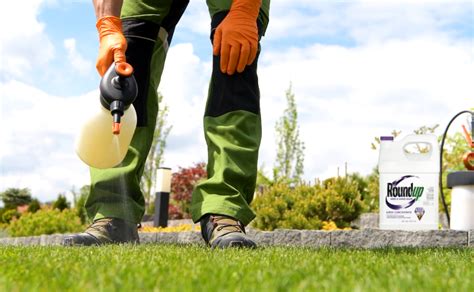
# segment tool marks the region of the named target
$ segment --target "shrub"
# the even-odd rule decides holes
[[[191,218],[190,211],[191,198],[193,190],[196,184],[203,179],[207,178],[207,173],[205,167],[205,163],[198,163],[193,166],[188,168],[180,168],[178,172],[173,173],[171,183],[171,194],[172,204],[176,205],[181,212],[183,218]]]
[[[2,223],[6,223],[6,224],[10,223],[13,219],[18,218],[20,218],[21,214],[15,209],[7,209],[2,213],[2,217],[1,219]]]
[[[252,205],[256,212],[257,216],[253,224],[257,228],[265,230],[273,230],[277,228],[298,229],[321,229],[323,226],[323,221],[333,221],[338,227],[345,227],[349,226],[351,221],[357,218],[363,210],[363,205],[360,199],[361,195],[356,181],[344,178],[335,178],[327,180],[322,183],[317,183],[313,186],[303,184],[292,188],[285,184],[277,184],[266,189],[261,194],[257,195]]]
[[[33,213],[34,213],[41,209],[41,207],[40,203],[38,199],[33,199],[28,206],[28,212]]]
[[[68,203],[66,198],[64,195],[60,194],[59,194],[57,199],[53,204],[53,209],[58,209],[62,211],[62,210],[70,208],[70,204]]]
[[[334,178],[327,180],[321,185],[316,186],[319,190],[317,196],[321,204],[320,215],[320,219],[327,221],[334,221],[338,227],[348,227],[352,221],[358,218],[364,208],[357,182],[348,178]]]
[[[316,198],[314,194],[314,188],[306,185],[300,185],[293,189],[286,184],[276,184],[262,191],[264,192],[257,196],[252,204],[258,216],[253,223],[256,228],[267,230],[273,230],[277,228],[312,229],[321,229],[322,223],[316,211],[318,208]]]
[[[5,222],[3,220],[3,215],[7,210],[8,212],[8,209],[2,208],[0,208],[0,224],[4,224]]]
[[[377,168],[374,168],[371,174],[366,177],[367,183],[367,194],[363,196],[363,200],[366,206],[367,213],[368,212],[378,212],[379,208],[379,173]]]
[[[61,211],[57,209],[52,210],[40,210],[35,213],[25,213],[20,219],[11,221],[11,222],[7,229],[9,235],[14,237],[23,236],[29,236],[46,234],[80,232],[83,228],[79,217],[77,217],[76,212],[73,210],[68,209]]]
[[[173,220],[179,219],[183,219],[184,217],[184,215],[179,206],[177,206],[172,203],[170,203],[168,207],[168,219]]]

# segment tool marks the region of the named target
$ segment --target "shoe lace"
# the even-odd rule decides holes
[[[212,222],[217,231],[220,231],[225,228],[229,230],[229,231],[238,232],[243,232],[245,233],[241,224],[239,221],[227,217],[217,216],[212,216],[211,219]],[[219,222],[223,220],[232,221],[236,222],[234,224],[227,222]]]
[[[107,228],[111,228],[112,226],[111,222],[109,221],[103,223],[99,221],[95,221],[88,226],[86,230],[94,230],[100,232],[102,232],[104,228],[107,229]]]

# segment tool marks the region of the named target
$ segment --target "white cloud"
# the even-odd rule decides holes
[[[284,91],[292,80],[300,115],[301,135],[306,144],[306,177],[310,179],[336,173],[335,165],[343,166],[346,161],[352,171],[368,172],[376,164],[377,152],[370,150],[370,144],[375,136],[387,135],[394,129],[400,129],[406,134],[423,125],[432,125],[437,123],[444,127],[451,117],[458,111],[472,107],[472,99],[470,95],[474,90],[472,79],[474,75],[473,53],[469,43],[425,38],[404,41],[396,40],[350,48],[317,44],[306,48],[294,48],[280,51],[264,53],[260,67],[260,76],[262,92],[262,113],[266,138],[263,143],[263,161],[272,161],[275,151],[273,132],[274,123],[281,114],[285,106]]]
[[[93,66],[91,61],[86,59],[77,51],[76,44],[76,40],[73,38],[69,38],[64,40],[64,46],[67,52],[67,54],[68,60],[74,70],[75,70],[80,74],[85,76],[86,75],[90,74],[93,70],[92,71]]]
[[[88,107],[99,106],[97,91],[76,97],[58,97],[49,95],[37,89],[17,81],[10,81],[0,84],[0,90],[2,94],[2,104],[6,110],[2,112],[1,121],[5,126],[2,132],[0,154],[1,168],[0,177],[2,190],[8,187],[29,187],[34,195],[45,201],[55,199],[58,193],[70,190],[73,185],[79,187],[88,182],[88,170],[75,155],[73,148],[74,139],[81,122],[82,113],[87,112]]]
[[[471,19],[472,26],[472,1],[401,1],[397,0],[383,1],[378,0],[368,1],[324,1],[302,0],[298,1],[284,1],[271,4],[270,23],[266,39],[272,40],[317,37],[323,40],[330,38],[333,42],[348,38],[356,43],[363,43],[398,38],[404,39],[422,36],[427,34],[445,36],[450,32],[450,26],[456,24],[462,19]]]
[[[198,162],[207,160],[202,125],[205,104],[207,96],[208,82],[210,75],[211,64],[204,62],[194,53],[192,44],[187,43],[183,43],[171,47],[168,53],[166,64],[160,86],[159,91],[164,95],[164,102],[168,105],[170,110],[168,122],[173,126],[168,142],[168,147],[165,154],[165,162],[174,167],[177,165],[185,167],[190,165],[194,162]]]
[[[191,32],[203,35],[208,35],[210,30],[210,18],[208,10],[205,1],[190,1],[188,6],[178,25],[181,28],[183,28]]]
[[[0,25],[2,28],[0,31],[0,78],[14,78],[23,77],[28,73],[36,73],[41,72],[42,68],[54,57],[54,48],[48,36],[44,30],[44,23],[38,20],[38,16],[40,8],[46,2],[43,0],[27,0],[23,1],[4,1],[0,2]]]

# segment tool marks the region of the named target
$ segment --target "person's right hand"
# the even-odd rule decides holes
[[[112,63],[125,63],[126,61],[125,52],[127,48],[127,43],[122,31],[122,24],[120,18],[113,16],[106,16],[98,19],[96,26],[99,33],[100,44],[96,67],[100,76],[103,76]]]

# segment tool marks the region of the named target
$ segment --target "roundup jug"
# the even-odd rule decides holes
[[[439,216],[438,212],[439,168],[439,149],[436,135],[409,135],[398,141],[394,141],[393,137],[381,137],[379,161],[379,170],[380,178],[379,183],[380,191],[379,202],[380,216],[379,223],[381,229],[423,230],[438,229]],[[417,153],[409,150],[414,148],[423,149]]]
[[[104,169],[113,167],[121,163],[125,157],[130,143],[135,130],[137,121],[136,112],[132,104],[138,93],[136,80],[133,75],[133,68],[127,63],[112,64],[100,81],[100,105],[91,114],[87,119],[77,136],[75,148],[78,155],[83,162],[92,167]]]

